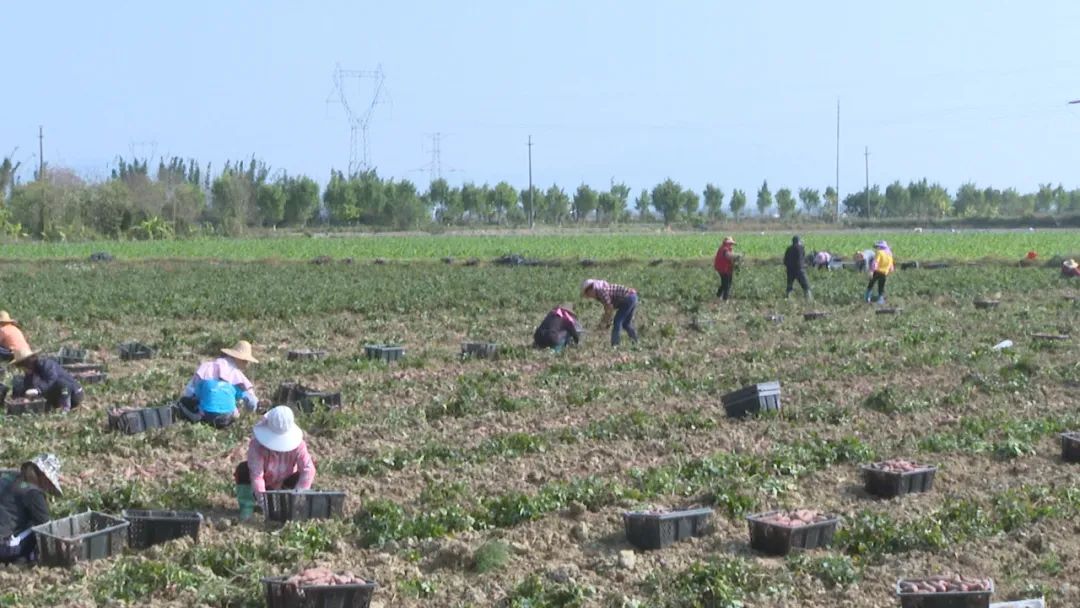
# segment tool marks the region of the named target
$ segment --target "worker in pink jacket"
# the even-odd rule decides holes
[[[315,478],[316,470],[303,437],[303,432],[296,423],[292,409],[287,406],[277,406],[271,410],[255,425],[248,449],[247,460],[239,464],[235,471],[236,493],[242,519],[251,517],[256,502],[265,510],[265,492],[269,490],[292,489],[305,490],[310,489]]]

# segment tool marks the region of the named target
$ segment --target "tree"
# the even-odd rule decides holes
[[[835,221],[839,218],[835,217],[839,214],[838,197],[838,192],[831,186],[826,188],[824,195],[825,203],[828,207],[826,214]]]
[[[544,196],[546,203],[546,219],[549,223],[560,224],[569,215],[570,205],[570,200],[566,193],[554,183],[547,191]]]
[[[231,236],[237,235],[242,233],[252,206],[253,195],[249,183],[242,174],[234,171],[229,171],[223,173],[213,181],[211,190],[213,215],[217,223],[225,234]]]
[[[598,194],[583,182],[577,189],[573,198],[573,209],[575,221],[580,222],[587,219],[588,215],[597,208],[598,200]]]
[[[466,182],[461,187],[461,200],[466,219],[470,221],[483,217],[486,205],[481,188],[470,182]]]
[[[544,214],[547,204],[544,199],[543,193],[534,185],[531,190],[525,189],[521,189],[520,197],[524,218],[530,219],[544,221]]]
[[[956,214],[960,216],[967,217],[973,216],[980,213],[984,206],[983,191],[970,182],[961,185],[957,192],[954,207]]]
[[[765,216],[774,203],[766,179],[757,193],[756,205],[760,215]]]
[[[788,218],[795,214],[796,207],[796,201],[792,194],[791,190],[787,188],[781,188],[776,195],[776,202],[779,214],[781,218]]]
[[[256,197],[256,201],[262,226],[276,226],[283,221],[287,197],[282,183],[264,184],[258,186]]]
[[[680,204],[687,220],[692,221],[699,217],[700,198],[694,191],[687,189],[682,192],[680,196]]]
[[[340,171],[332,171],[330,180],[323,194],[323,199],[329,219],[336,223],[345,223],[354,222],[360,217],[360,211],[357,201],[357,193],[350,183]]]
[[[676,220],[683,204],[682,189],[681,185],[669,178],[662,183],[658,185],[652,190],[651,197],[653,207],[659,212],[666,226],[670,225],[672,221]]]
[[[866,191],[859,191],[848,195],[844,199],[843,204],[845,212],[850,216],[861,217],[866,217],[867,194]],[[870,189],[869,194],[870,204],[873,209],[880,209],[884,203],[884,198],[880,191],[880,187],[876,185]]]
[[[612,183],[610,190],[599,194],[597,205],[598,216],[603,215],[606,220],[610,222],[617,221],[624,213],[629,193],[629,188],[624,184],[620,183],[618,184]]]
[[[501,218],[505,218],[512,208],[517,207],[518,199],[518,193],[509,183],[502,181],[497,184],[493,190],[492,196],[493,200],[493,206]]]
[[[724,191],[710,183],[704,187],[703,195],[707,216],[710,220],[717,220],[723,217],[722,207],[724,195]]]
[[[646,189],[642,189],[635,201],[635,209],[638,215],[638,219],[643,222],[652,220],[652,215],[650,211],[650,207],[652,203],[650,192]]]
[[[742,190],[734,189],[732,195],[729,205],[732,214],[736,221],[739,219],[748,202],[745,194]]]
[[[910,217],[912,210],[910,190],[898,181],[894,181],[893,183],[886,187],[884,208],[878,215],[892,217]]]
[[[819,191],[811,188],[800,188],[798,191],[798,196],[803,206],[804,212],[808,215],[817,215],[820,211],[821,201]]]
[[[298,178],[286,178],[285,183],[286,197],[283,220],[286,225],[293,226],[304,226],[317,208],[319,204],[319,191],[318,184],[309,177],[302,176]]]

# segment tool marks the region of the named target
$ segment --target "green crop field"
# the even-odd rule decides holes
[[[108,366],[108,381],[87,387],[86,403],[69,414],[0,416],[0,469],[47,450],[61,455],[65,495],[51,503],[55,518],[89,509],[116,514],[126,508],[195,509],[207,516],[197,543],[181,540],[67,568],[0,567],[0,606],[263,606],[260,577],[292,574],[299,565],[318,564],[378,581],[373,606],[633,607],[876,607],[896,605],[894,582],[903,576],[956,571],[995,578],[995,600],[1045,595],[1052,606],[1080,606],[1080,541],[1080,465],[1061,461],[1059,432],[1080,429],[1080,337],[1076,336],[1080,282],[1062,279],[1055,268],[994,264],[896,272],[889,280],[889,301],[901,314],[880,315],[861,299],[867,277],[854,271],[811,271],[815,300],[784,299],[783,269],[759,263],[738,270],[731,303],[715,301],[716,276],[708,267],[718,234],[628,236],[299,238],[114,244],[13,245],[4,247],[5,308],[20,320],[33,346],[55,351],[64,345],[84,347]],[[236,521],[231,472],[245,451],[253,416],[224,431],[184,423],[144,434],[124,435],[105,429],[108,409],[161,404],[175,398],[200,361],[241,337],[254,343],[260,362],[250,373],[264,400],[285,380],[343,393],[343,408],[298,416],[319,470],[315,488],[347,492],[341,519],[281,525]],[[1030,248],[1047,257],[1079,249],[1075,232],[949,234],[810,233],[807,246],[848,251],[887,237],[899,256],[915,259],[1018,259]],[[777,508],[811,508],[842,517],[831,548],[770,558],[749,549],[746,515]],[[624,510],[699,506],[715,509],[705,534],[658,551],[632,553],[622,531]],[[578,299],[578,283],[592,275],[638,288],[640,344],[611,349],[596,305]],[[897,456],[939,466],[932,491],[889,500],[873,499],[862,490],[859,465]],[[574,302],[589,331],[583,344],[559,354],[529,348],[532,332],[549,308],[562,301]],[[727,419],[719,397],[749,383],[781,381],[782,413],[740,420]],[[540,258],[597,258],[599,265],[538,267],[464,266],[464,257],[491,258],[510,251]],[[779,257],[789,235],[738,235],[741,250],[751,257]],[[401,343],[407,357],[394,365],[365,360],[363,344]],[[461,360],[458,345],[469,340],[498,342],[499,360]],[[150,361],[119,361],[116,345],[136,339],[158,350]],[[288,349],[326,348],[325,360],[288,362]],[[111,251],[120,261],[98,265],[80,259],[97,250]],[[358,258],[355,264],[308,264],[317,255]],[[976,310],[972,301],[990,296],[1002,302],[995,310]],[[1073,334],[1064,341],[1037,340],[1035,333]],[[454,264],[403,262],[450,255]],[[811,309],[830,313],[824,320],[803,320]],[[1003,351],[990,348],[1006,338],[1016,343]],[[358,260],[385,257],[386,265]]]
[[[226,260],[305,260],[324,255],[336,258],[420,260],[437,260],[443,257],[488,259],[510,253],[545,259],[695,259],[713,256],[724,233],[683,233],[603,234],[572,232],[534,235],[442,235],[305,237],[301,236],[236,239],[202,239],[169,241],[52,243],[24,242],[4,245],[0,259],[19,260],[52,259],[84,259],[93,252],[104,251],[124,260],[208,258]],[[964,231],[956,233],[897,231],[858,231],[812,232],[805,235],[807,250],[824,250],[849,256],[855,251],[871,247],[876,240],[887,239],[899,258],[921,260],[974,260],[986,258],[1016,260],[1033,250],[1045,258],[1080,252],[1080,231],[1059,230],[1019,231]],[[734,232],[740,252],[752,258],[780,257],[790,241],[790,233],[772,232],[762,234]]]

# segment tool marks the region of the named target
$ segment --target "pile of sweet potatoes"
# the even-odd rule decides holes
[[[930,467],[911,461],[903,459],[893,459],[866,465],[870,468],[881,471],[895,473],[901,473],[919,471],[930,468]]]
[[[788,511],[779,511],[761,516],[759,519],[764,522],[770,524],[788,527],[799,527],[819,523],[829,519],[831,517],[816,510],[806,509],[795,509]]]
[[[919,579],[903,579],[898,583],[900,593],[945,593],[968,592],[984,592],[992,590],[992,582],[989,578],[966,577],[958,574],[932,576]]]
[[[305,570],[288,578],[285,582],[289,587],[296,588],[315,586],[324,586],[358,584],[365,584],[367,581],[359,577],[357,577],[351,572],[346,572],[342,574],[338,574],[327,568],[321,567],[314,567]]]

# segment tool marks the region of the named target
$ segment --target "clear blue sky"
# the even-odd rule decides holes
[[[91,177],[105,177],[116,155],[167,154],[214,161],[258,156],[272,166],[325,181],[331,168],[346,168],[350,133],[341,107],[327,104],[335,62],[352,69],[383,68],[391,103],[376,109],[371,126],[371,156],[381,175],[412,179],[426,190],[431,133],[441,132],[444,175],[451,181],[527,183],[526,137],[534,136],[533,179],[541,187],[556,182],[571,192],[582,181],[601,188],[613,177],[639,189],[670,177],[698,191],[708,182],[752,192],[767,178],[771,187],[827,186],[834,181],[836,101],[841,103],[841,192],[863,187],[863,145],[869,145],[872,184],[929,177],[953,190],[964,181],[1031,191],[1042,181],[1079,187],[1080,107],[1064,103],[1080,97],[1080,2],[947,1],[873,2],[776,2],[536,1],[388,2],[330,1],[42,2],[6,3],[0,27],[5,56],[0,156],[19,146],[16,158],[36,164],[37,126],[45,125],[45,158]],[[371,92],[355,86],[356,104]]]

